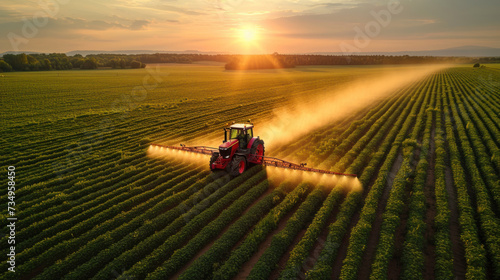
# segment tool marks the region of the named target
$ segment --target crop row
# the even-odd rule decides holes
[[[54,197],[40,203],[32,206],[23,212],[23,219],[20,225],[23,229],[28,230],[40,231],[59,222],[75,216],[76,214],[81,213],[80,207],[91,208],[123,193],[127,189],[123,188],[128,183],[135,182],[129,178],[143,178],[152,171],[151,166],[146,163],[137,162],[136,166],[112,173],[109,173],[110,176],[93,181],[89,185],[84,182],[74,184],[80,190],[70,193],[62,192]],[[170,168],[166,169],[156,166],[155,171],[164,171],[166,175],[175,169]],[[27,236],[33,236],[29,232]],[[45,211],[40,211],[40,209],[45,209]],[[40,227],[43,223],[44,227]]]
[[[498,146],[500,143],[500,133],[499,124],[495,122],[500,120],[499,118],[494,119],[496,115],[495,111],[486,105],[488,104],[479,98],[482,94],[482,92],[477,92],[477,94],[473,94],[473,90],[468,86],[463,85],[464,80],[461,80],[458,86],[461,86],[465,91],[462,99],[467,106],[469,114],[473,118],[481,133],[482,139],[492,155],[492,161],[497,171],[500,172],[500,154]]]
[[[193,181],[188,179],[195,171],[191,172],[180,175],[165,183],[158,186],[158,190],[163,190],[164,192],[149,200],[147,199],[153,192],[138,192],[137,196],[116,205],[81,223],[70,229],[62,231],[51,237],[22,252],[18,258],[26,257],[26,259],[19,268],[20,272],[30,272],[33,268],[42,263],[46,265],[64,257],[96,238],[113,229],[120,226],[125,227],[130,223],[138,225],[142,224],[144,218],[150,218],[169,207],[173,207],[186,199],[192,194],[202,188],[203,184],[196,184],[187,186],[184,181],[189,184]],[[27,259],[35,250],[39,250],[36,258]],[[151,205],[159,202],[160,207],[151,207]],[[135,220],[133,218],[142,213],[142,217]],[[209,182],[212,179],[208,176],[205,181]],[[80,230],[83,234],[80,236],[76,235]],[[41,246],[48,246],[52,246],[47,249]],[[165,192],[165,187],[169,188]],[[108,218],[113,216],[113,220]]]
[[[137,263],[124,273],[124,277],[129,276],[143,278],[150,272],[154,271],[158,267],[186,242],[192,238],[224,209],[238,198],[244,194],[257,183],[264,179],[265,174],[259,174],[255,180],[247,180],[257,173],[260,169],[257,167],[252,170],[248,170],[247,173],[229,182],[208,198],[214,198],[210,201],[205,202],[212,205],[202,212],[198,210],[193,213],[194,214],[187,224],[174,234],[170,233],[164,243],[159,246],[140,262]],[[186,217],[181,218],[186,219]]]
[[[418,134],[425,122],[421,119],[425,117],[426,106],[431,95],[428,89],[425,94],[421,93],[420,96],[425,96],[425,100],[418,113],[414,118],[410,117],[411,121],[415,122],[411,135],[403,141],[402,145],[403,161],[397,173],[391,188],[389,196],[385,210],[382,216],[382,224],[374,260],[372,266],[372,271],[369,279],[381,279],[387,275],[389,262],[394,254],[394,237],[396,230],[400,223],[400,217],[404,210],[406,204],[405,191],[408,186],[410,177],[414,174],[412,163],[417,146]],[[426,175],[426,170],[423,170],[424,176]]]
[[[488,123],[488,127],[495,127],[489,118],[481,119],[476,115],[475,111],[481,108],[481,106],[470,106],[467,101],[463,99],[463,94],[457,94],[456,100],[454,102],[458,107],[458,112],[464,123],[467,123],[466,127],[466,131],[472,147],[474,151],[476,161],[480,171],[482,172],[485,183],[486,183],[497,208],[500,209],[500,188],[497,187],[500,182],[494,167],[495,162],[499,162],[500,159],[495,160],[495,156],[500,155],[500,151],[496,145],[494,144],[492,139],[496,139],[496,137],[500,137],[500,133],[492,138],[483,123],[484,122]],[[452,86],[456,91],[465,92],[465,89],[458,83],[453,82]],[[487,148],[486,146],[492,147],[489,149],[491,154],[488,154]],[[486,145],[482,144],[486,141]]]
[[[289,185],[284,183],[260,200],[230,226],[225,233],[218,238],[207,251],[194,261],[178,278],[184,280],[189,279],[196,280],[209,278],[213,273],[214,269],[217,269],[220,263],[230,254],[231,250],[241,238],[243,238],[247,233],[256,223],[279,203],[280,203],[285,196]]]
[[[342,190],[339,188],[334,188],[329,194],[322,206],[315,215],[313,220],[307,229],[302,239],[296,244],[291,252],[285,268],[280,275],[280,279],[296,279],[306,259],[318,238],[321,232],[325,228],[328,219],[332,214],[334,208],[338,206],[342,197]]]
[[[445,172],[447,164],[447,154],[443,128],[443,108],[441,98],[442,93],[436,93],[437,97],[437,102],[435,120],[435,135],[434,139],[435,145],[435,159],[434,170],[435,180],[434,184],[435,188],[436,212],[434,223],[435,229],[435,252],[436,258],[434,270],[436,279],[450,280],[454,278],[453,269],[453,263],[452,246],[450,234],[451,213],[450,206],[448,201],[450,196],[447,191],[446,184]]]
[[[268,279],[273,270],[275,269],[279,261],[293,241],[295,237],[304,226],[311,220],[325,198],[325,191],[321,189],[316,189],[307,196],[306,200],[302,203],[298,209],[288,221],[284,229],[279,232],[278,234],[274,235],[269,246],[252,269],[247,279]]]
[[[401,259],[403,264],[401,276],[402,279],[422,279],[424,275],[424,261],[425,257],[424,252],[426,224],[424,220],[427,210],[424,191],[426,187],[428,172],[429,168],[432,168],[432,162],[429,162],[429,155],[431,147],[431,132],[434,121],[435,104],[436,94],[430,95],[431,101],[425,103],[427,104],[425,112],[425,127],[420,147],[420,153],[411,190],[411,194],[409,202],[408,217],[406,228],[406,233],[403,246]],[[415,123],[423,122],[423,113]],[[435,82],[432,89],[435,89]]]
[[[360,180],[363,186],[367,186],[371,179],[371,175],[377,171],[376,167],[382,162],[383,163],[378,171],[377,179],[371,187],[364,201],[358,222],[352,230],[347,251],[347,255],[343,262],[340,279],[355,279],[357,276],[358,269],[361,262],[366,244],[371,230],[372,224],[375,219],[378,205],[387,182],[387,177],[398,154],[402,140],[405,136],[411,125],[413,120],[410,116],[414,115],[421,105],[423,101],[423,95],[416,95],[414,91],[412,100],[417,97],[416,102],[407,102],[403,112],[398,119],[395,125],[391,127],[386,138],[380,146],[377,152],[361,175]],[[372,149],[377,148],[374,145]],[[381,134],[385,134],[382,130]]]
[[[444,112],[444,118],[446,134],[446,142],[449,150],[449,154],[453,176],[453,180],[457,195],[459,214],[459,221],[461,230],[460,235],[465,251],[465,257],[467,264],[466,279],[486,279],[486,269],[487,263],[486,256],[486,252],[480,241],[479,235],[474,216],[474,211],[472,207],[472,203],[468,193],[465,175],[465,171],[462,166],[460,152],[456,143],[456,139],[454,133],[455,129],[451,118],[451,114],[445,91],[441,95]]]
[[[191,239],[187,245],[176,251],[172,254],[171,258],[160,266],[152,273],[147,277],[153,279],[166,279],[170,277],[184,265],[200,250],[213,239],[228,225],[242,214],[246,208],[269,188],[269,184],[267,180],[263,181],[259,185],[259,181],[265,179],[266,171],[262,171],[258,174],[244,182],[245,185],[250,185],[251,189],[244,195],[234,200],[230,207],[224,210],[218,217],[205,227],[195,236]],[[238,197],[236,192],[234,197]]]
[[[463,124],[455,104],[454,96],[448,91],[448,98],[452,104],[450,107],[456,127],[459,138],[458,138],[467,171],[471,178],[472,184],[471,184],[476,196],[476,204],[479,205],[478,210],[480,226],[485,236],[485,241],[488,252],[493,264],[494,274],[495,277],[500,277],[500,222],[496,216],[492,208],[492,201],[488,193],[487,187],[482,178],[478,168],[475,162],[476,158],[472,147],[481,144],[474,141],[478,135],[474,135],[471,144],[466,132],[466,128]],[[487,165],[484,158],[478,158],[479,165]]]
[[[75,173],[65,178],[54,179],[27,186],[21,189],[19,204],[26,208],[30,208],[34,205],[42,203],[49,199],[54,197],[54,193],[63,192],[61,193],[69,194],[79,190],[81,190],[74,185],[85,184],[83,183],[91,184],[103,179],[105,175],[118,174],[117,171],[124,171],[127,167],[136,165],[144,161],[144,154],[138,154],[134,156],[123,159],[120,159],[119,155],[115,154],[109,157],[103,159],[110,162],[100,166],[100,172],[91,167],[89,169],[79,172],[75,171]]]
[[[284,279],[297,277],[312,247],[316,241],[319,234],[324,228],[326,220],[330,215],[334,205],[337,205],[339,194],[339,188],[335,188],[331,193],[311,224],[300,242],[292,251],[286,267],[280,277]],[[361,159],[359,156],[351,166],[352,168],[350,172],[358,172],[369,161],[372,156],[371,150],[383,139],[384,135],[383,131],[389,129],[391,126],[391,122],[384,122],[378,119],[373,126],[367,132],[379,130],[379,133],[370,139],[370,136],[364,135],[361,139],[361,145],[366,145],[362,151],[365,155],[364,159],[364,164],[360,163]],[[409,97],[405,96],[403,97],[394,98],[397,102],[389,102],[389,104],[393,104],[403,100],[409,101]],[[397,113],[391,115],[391,120],[396,118]],[[384,112],[388,115],[394,111],[393,109],[389,112]],[[342,160],[349,155],[346,155],[340,159]],[[372,175],[372,172],[367,172],[366,174]],[[335,170],[344,170],[344,168]],[[351,203],[346,205],[355,205]],[[379,161],[382,157],[378,157]]]
[[[181,173],[166,174],[160,177],[152,175],[145,176],[138,172],[126,180],[123,177],[122,181],[117,183],[120,187],[111,192],[107,189],[108,193],[98,197],[97,202],[91,201],[85,203],[77,204],[69,211],[58,213],[46,218],[19,232],[19,236],[23,236],[24,241],[20,244],[20,248],[29,248],[29,250],[38,250],[39,253],[46,250],[55,244],[49,241],[51,237],[61,233],[71,228],[71,236],[75,237],[87,231],[98,222],[107,220],[107,213],[116,209],[126,209],[133,205],[137,199],[148,199],[160,193],[165,188],[169,188],[168,184],[156,189],[157,185],[166,182],[176,176],[180,176],[178,180],[182,180],[186,177]],[[93,218],[93,223],[85,222],[90,218]],[[163,168],[155,168],[157,172]],[[183,171],[189,171],[185,167]],[[77,226],[80,230],[73,228]],[[132,187],[128,184],[134,184]]]
[[[284,200],[279,205],[274,208],[254,227],[252,231],[236,249],[231,254],[225,262],[213,275],[213,279],[230,279],[236,276],[244,262],[248,261],[257,250],[261,242],[264,241],[268,234],[277,227],[280,220],[296,205],[308,194],[312,187],[310,184],[302,183],[286,196]]]
[[[35,279],[60,279],[64,275],[81,264],[92,259],[93,262],[103,256],[102,251],[108,252],[107,258],[112,257],[110,251],[105,249],[111,246],[122,250],[136,243],[141,234],[147,232],[151,233],[163,227],[173,219],[174,215],[160,215],[168,209],[174,207],[180,200],[172,200],[172,192],[168,195],[159,195],[153,199],[139,205],[135,206],[133,210],[140,211],[138,216],[129,218],[126,222],[113,229],[102,226],[96,230],[101,230],[101,234],[91,240],[83,247],[64,258],[58,261],[56,265],[51,266],[44,270],[42,274],[38,275]],[[192,176],[177,185],[189,186],[199,180],[200,176]],[[175,212],[179,213],[177,206],[171,213]],[[82,239],[90,240],[87,236],[82,236]],[[103,264],[96,264],[95,269]],[[152,222],[144,224],[144,220]],[[145,207],[149,208],[147,212],[144,211]],[[185,199],[187,194],[183,194]],[[89,274],[84,274],[87,278]],[[130,242],[121,242],[125,240]]]
[[[361,137],[366,136],[365,139],[370,139],[374,135],[377,130],[372,128],[375,126],[379,126],[383,124],[385,120],[389,118],[393,114],[398,111],[399,105],[396,101],[394,104],[388,103],[382,108],[378,112],[368,119],[365,119],[362,124],[357,127],[355,131],[345,138],[343,140],[334,150],[330,155],[323,163],[323,165],[328,166],[332,166],[337,164],[344,154],[350,151],[358,151],[363,147],[364,141],[360,142],[358,141]],[[348,158],[352,160],[352,152]],[[353,149],[353,146],[357,148]]]
[[[119,238],[107,248],[102,248],[93,258],[70,273],[67,277],[71,279],[89,278],[105,265],[111,266],[119,261],[124,265],[130,262],[130,253],[134,253],[137,256],[145,256],[163,241],[160,234],[156,235],[153,233],[158,232],[166,231],[174,233],[188,222],[193,216],[207,208],[216,196],[211,195],[223,185],[227,183],[228,177],[222,177],[212,182],[208,181],[213,176],[208,176],[191,184],[187,190],[193,190],[188,193],[179,193],[165,199],[167,201],[175,201],[174,207],[170,207],[162,202],[156,205],[149,212],[153,213],[145,217],[137,217],[138,222],[144,221],[145,218],[152,221],[140,223],[135,231],[128,230],[128,231],[118,228],[111,233],[122,231],[125,236],[118,234]],[[149,243],[141,242],[148,239]]]
[[[384,111],[390,108],[391,105],[397,102],[397,98],[391,98],[385,102],[381,102],[376,107],[372,109],[361,119],[353,121],[351,123],[347,129],[344,132],[340,133],[335,132],[324,139],[320,144],[316,146],[312,146],[314,149],[311,154],[306,155],[311,157],[309,158],[314,166],[321,162],[325,160],[329,155],[337,146],[341,144],[343,139],[347,139],[358,127],[364,123],[366,119],[370,119],[376,114]],[[306,146],[302,149],[308,151],[306,148],[312,149],[310,146]]]

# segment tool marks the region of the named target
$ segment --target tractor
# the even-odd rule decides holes
[[[236,123],[238,124],[233,124],[228,128],[224,128],[224,140],[217,152],[213,152],[209,163],[210,169],[213,171],[218,169],[225,170],[232,176],[237,176],[241,174],[246,170],[248,166],[262,164],[264,160],[264,155],[265,151],[264,142],[259,136],[254,137],[253,130],[253,123],[246,124]]]

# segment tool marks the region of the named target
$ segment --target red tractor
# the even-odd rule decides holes
[[[213,152],[210,161],[210,169],[213,170],[219,169],[226,170],[231,176],[237,176],[243,173],[249,165],[263,164],[265,150],[264,145],[264,141],[259,138],[259,136],[254,137],[253,132],[253,124],[233,124],[228,128],[224,128],[224,141],[219,147],[219,152]]]

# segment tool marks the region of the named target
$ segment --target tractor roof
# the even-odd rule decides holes
[[[238,124],[233,124],[229,127],[231,128],[236,129],[248,129],[253,128],[253,124],[237,123]]]

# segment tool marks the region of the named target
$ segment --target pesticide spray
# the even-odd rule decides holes
[[[340,89],[335,89],[305,104],[298,100],[293,109],[285,108],[276,109],[271,120],[260,125],[261,128],[258,133],[266,142],[267,147],[271,150],[275,147],[289,143],[317,129],[336,121],[343,119],[360,110],[371,105],[375,102],[391,95],[400,88],[413,82],[417,81],[434,72],[447,67],[446,65],[414,66],[410,68],[403,67],[386,71],[375,77],[365,78],[361,81],[350,83]]]
[[[297,185],[302,182],[308,182],[313,184],[317,186],[322,186],[328,189],[331,189],[335,187],[341,187],[346,193],[351,191],[355,191],[357,192],[362,191],[362,187],[361,183],[357,177],[352,177],[340,175],[324,174],[313,172],[303,172],[299,170],[294,170],[272,167],[274,166],[266,166],[266,171],[269,179],[273,185],[279,185],[281,182],[286,181],[292,182]]]

